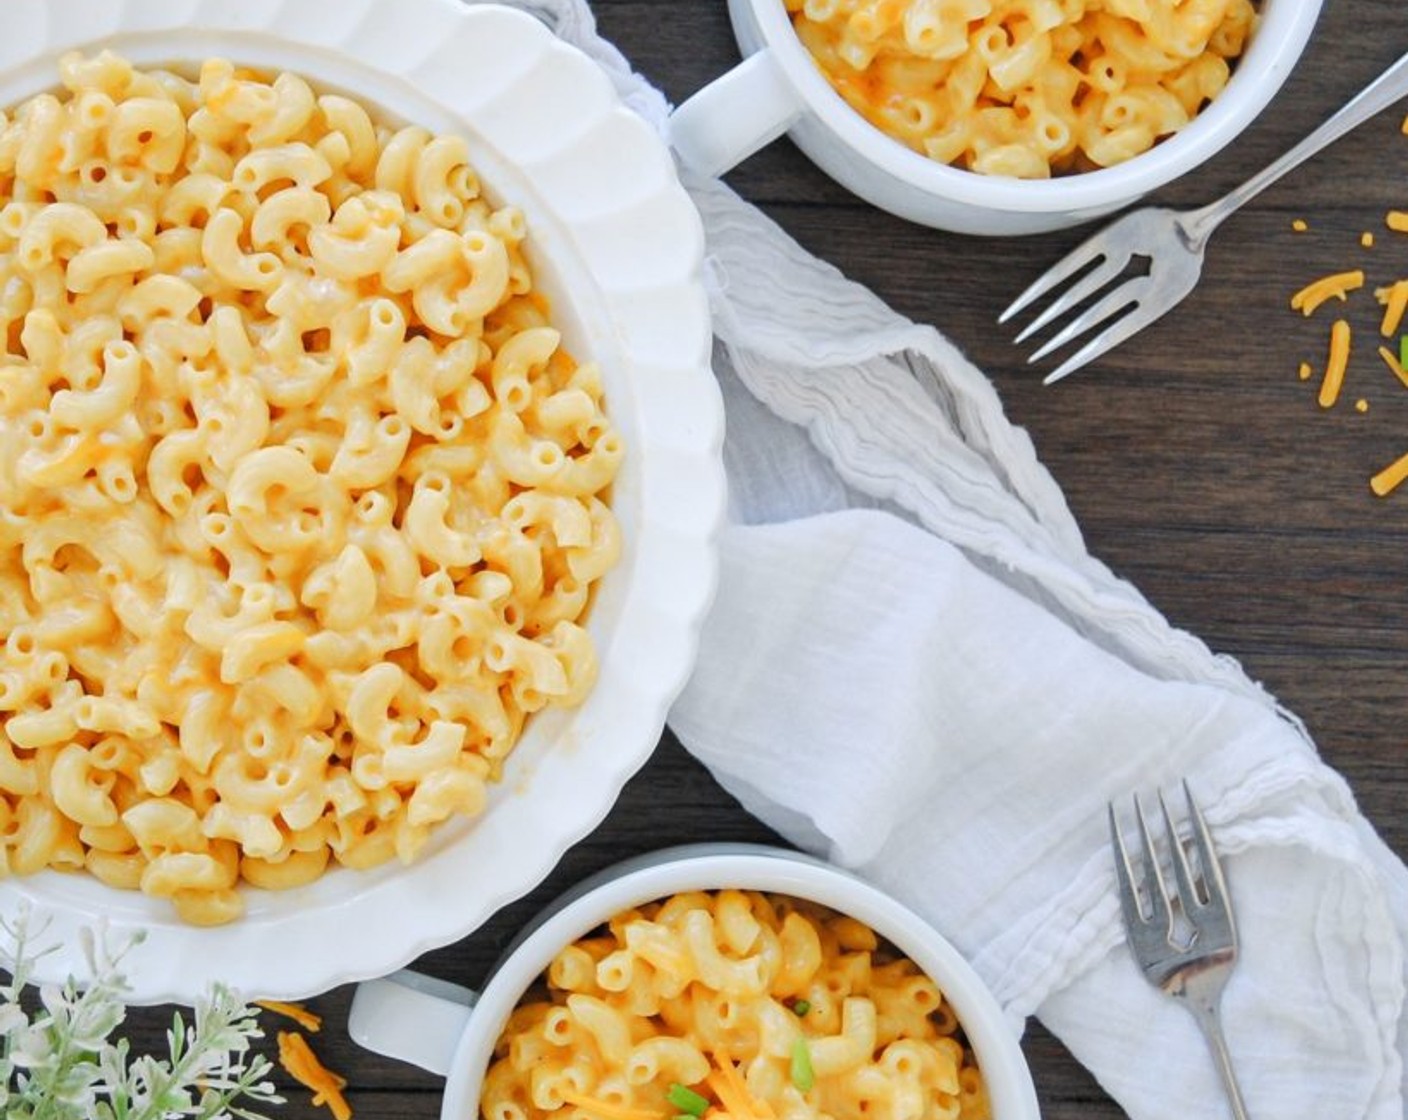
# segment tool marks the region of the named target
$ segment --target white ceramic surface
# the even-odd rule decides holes
[[[721,174],[784,132],[830,176],[872,204],[921,224],[971,234],[1018,235],[1065,227],[1112,212],[1193,169],[1225,146],[1254,120],[1289,76],[1315,25],[1323,0],[1262,0],[1260,23],[1226,88],[1189,126],[1145,153],[1118,166],[1047,180],[1024,180],[980,175],[934,162],[884,135],[851,109],[832,88],[793,31],[782,0],[729,0],[729,12],[745,61],[681,104],[671,119],[671,142],[684,163],[707,175]]]
[[[408,971],[357,986],[349,1020],[350,1036],[364,1047],[417,1064],[447,1078],[441,1120],[476,1120],[481,1082],[495,1043],[522,994],[562,948],[621,911],[683,891],[731,888],[779,893],[814,901],[859,919],[897,947],[937,982],[959,1017],[986,1080],[996,1120],[1039,1120],[1039,1110],[1030,1074],[1016,1038],[992,996],[959,953],[929,925],[887,895],[840,869],[784,849],[738,844],[702,844],[665,850],[608,868],[560,899],[510,947],[480,994]]]
[[[182,925],[164,902],[107,888],[88,876],[51,873],[0,881],[0,915],[11,917],[27,902],[48,925],[45,938],[60,948],[38,964],[41,980],[85,972],[75,931],[104,915],[112,938],[145,928],[148,939],[125,959],[137,1002],[188,1001],[217,979],[251,996],[295,998],[397,968],[427,949],[456,940],[541,881],[568,847],[596,826],[658,741],[668,707],[687,676],[716,576],[715,538],[723,513],[722,406],[709,365],[711,334],[702,274],[703,229],[658,135],[620,104],[602,71],[534,19],[512,9],[444,0],[173,0],[6,0],[0,7],[0,106],[57,84],[56,60],[65,50],[113,47],[137,63],[194,69],[207,56],[224,56],[246,65],[299,72],[320,88],[349,92],[392,119],[463,134],[489,197],[521,207],[529,222],[531,263],[572,352],[604,366],[607,409],[625,437],[627,458],[612,494],[625,539],[623,560],[599,586],[588,623],[602,663],[599,681],[582,708],[534,717],[481,819],[443,825],[418,863],[357,872],[335,868],[313,885],[288,892],[246,891],[248,914],[234,924],[206,930]]]

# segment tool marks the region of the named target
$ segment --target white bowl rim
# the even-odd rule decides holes
[[[442,1120],[458,1120],[477,1113],[477,1099],[484,1070],[503,1025],[523,994],[559,950],[626,909],[688,890],[746,889],[785,894],[812,901],[861,920],[894,945],[936,981],[955,1010],[985,1078],[996,1120],[1039,1120],[1039,1108],[1032,1079],[1016,1033],[988,988],[961,954],[933,926],[889,894],[837,866],[793,850],[763,844],[706,842],[661,849],[617,863],[576,885],[551,904],[504,953],[478,997],[455,1051],[442,1103]]]
[[[1024,179],[980,174],[931,160],[893,139],[861,117],[834,90],[797,37],[781,0],[728,0],[737,31],[740,18],[751,18],[768,47],[819,122],[862,160],[928,194],[992,211],[1046,213],[1106,208],[1132,200],[1183,175],[1221,150],[1256,118],[1280,88],[1303,51],[1318,18],[1324,0],[1262,0],[1258,24],[1226,87],[1188,126],[1138,156],[1115,166],[1047,179]]]

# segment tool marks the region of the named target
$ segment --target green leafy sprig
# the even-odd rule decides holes
[[[0,969],[9,974],[9,983],[0,983],[0,1115],[9,1120],[174,1120],[188,1116],[200,1120],[268,1120],[253,1107],[282,1103],[269,1079],[271,1061],[252,1050],[252,1043],[263,1037],[255,1011],[223,985],[215,985],[197,1004],[190,1022],[177,1010],[167,1034],[167,1056],[132,1056],[126,1038],[112,1038],[124,1021],[129,987],[121,968],[122,957],[142,938],[138,934],[110,953],[103,930],[83,932],[83,945],[90,973],[86,985],[71,977],[62,985],[41,985],[29,1011],[21,998],[31,983],[35,962],[49,950],[35,950],[28,911],[12,922],[0,918]]]

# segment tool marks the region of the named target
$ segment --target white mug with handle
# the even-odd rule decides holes
[[[785,133],[827,174],[862,198],[887,211],[927,226],[972,234],[1017,235],[1071,226],[1115,211],[1204,162],[1239,134],[1263,109],[1289,75],[1313,29],[1323,0],[1262,0],[1258,25],[1227,86],[1188,126],[1142,154],[1116,166],[1040,180],[983,175],[933,161],[884,134],[859,115],[834,90],[795,33],[784,0],[729,0],[728,10],[744,61],[680,104],[670,119],[670,142],[683,166],[705,176],[720,175]]]
[[[994,998],[958,952],[929,925],[884,893],[837,868],[795,852],[764,846],[714,843],[668,849],[612,866],[565,894],[519,936],[479,993],[408,970],[357,985],[349,1019],[350,1036],[363,1047],[416,1065],[446,1078],[441,1120],[476,1120],[481,1085],[496,1043],[514,1007],[562,949],[626,910],[685,891],[733,888],[782,894],[809,900],[862,921],[911,959],[938,984],[961,1024],[984,1077],[995,1120],[1040,1120],[1035,1091],[1017,1039]]]

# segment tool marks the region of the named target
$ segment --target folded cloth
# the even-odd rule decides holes
[[[1168,624],[1138,592],[1090,556],[1061,494],[1024,435],[1007,422],[990,382],[933,329],[913,324],[815,258],[718,182],[686,180],[705,223],[717,340],[715,364],[725,395],[731,522],[723,537],[721,581],[693,677],[670,717],[676,735],[747,808],[794,842],[866,876],[918,910],[963,951],[1006,1009],[1015,1032],[1033,1014],[1057,1034],[1135,1120],[1218,1114],[1222,1091],[1193,1019],[1142,981],[1123,942],[1104,815],[1106,801],[1190,781],[1224,856],[1244,947],[1224,1000],[1225,1028],[1252,1115],[1283,1118],[1403,1117],[1405,934],[1408,929],[1408,874],[1359,814],[1343,781],[1321,762],[1305,730],[1232,661]],[[585,0],[519,0],[604,67],[629,105],[665,131],[668,105],[597,33]]]

